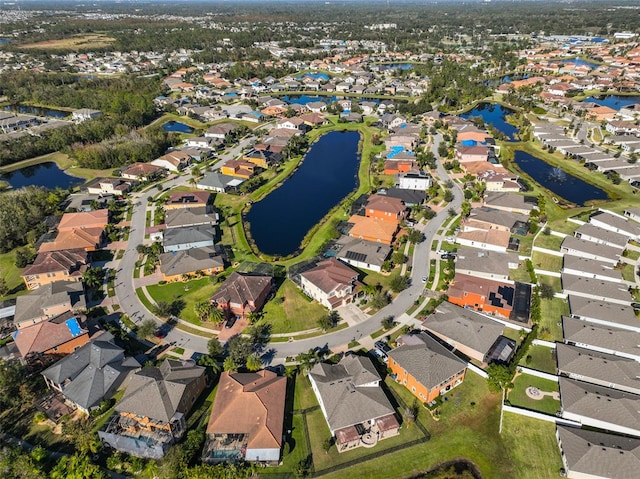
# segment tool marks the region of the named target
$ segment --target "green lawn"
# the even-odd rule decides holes
[[[264,321],[272,325],[272,333],[281,333],[301,331],[317,328],[317,321],[323,316],[328,314],[327,309],[318,303],[307,298],[291,280],[286,279],[279,288],[274,298],[264,306]]]
[[[0,254],[0,276],[5,279],[10,294],[4,298],[7,299],[15,297],[17,292],[25,290],[25,285],[20,275],[22,274],[23,268],[17,268],[15,265],[15,250],[12,250],[6,253]]]
[[[541,317],[539,338],[544,340],[553,341],[561,341],[563,337],[561,325],[561,315],[569,315],[569,308],[565,299],[559,298],[554,298],[550,300],[541,299]]]
[[[563,258],[560,256],[556,256],[535,251],[534,251],[532,255],[532,262],[535,269],[537,269],[554,272],[558,272],[561,270],[563,263]]]
[[[527,352],[526,356],[521,361],[519,364],[526,367],[553,374],[556,374],[556,367],[555,350],[541,345],[532,345]],[[530,359],[526,359],[530,357]]]
[[[561,278],[553,276],[545,275],[538,275],[538,282],[541,284],[547,284],[552,286],[555,293],[562,292],[562,285]]]
[[[535,243],[535,246],[552,250],[559,251],[564,238],[552,235],[547,235],[542,233],[537,236]]]
[[[571,235],[581,226],[579,224],[561,219],[563,220],[555,221],[547,225],[552,231],[554,231]]]
[[[555,424],[505,412],[503,419],[503,427],[501,435],[502,442],[506,445],[507,455],[505,459],[514,465],[511,477],[515,479],[549,479],[561,477],[559,473],[562,462],[555,436]]]
[[[524,264],[520,264],[522,265],[517,269],[513,269],[509,270],[509,279],[513,281],[517,281],[526,283],[530,283],[531,279],[529,274]]]
[[[176,301],[184,301],[184,307],[180,313],[179,317],[194,324],[200,325],[201,321],[197,317],[194,310],[194,305],[198,302],[208,300],[218,285],[212,284],[208,277],[204,277],[186,282],[175,282],[162,285],[152,285],[147,287],[148,294],[156,301],[165,301],[169,303]]]
[[[638,260],[639,257],[640,259],[640,252],[631,250],[630,249],[626,249],[623,253],[623,255],[625,258],[629,258],[633,260]]]
[[[622,277],[625,281],[629,281],[631,282],[635,281],[635,265],[624,263],[621,270]]]
[[[297,411],[303,410],[319,406],[317,399],[311,388],[311,385],[308,376],[301,373],[296,375],[295,384],[294,396],[293,409]]]
[[[528,387],[536,387],[544,392],[559,392],[558,383],[526,374],[521,374],[515,379],[513,388],[508,393],[508,399],[511,405],[537,411],[551,415],[555,415],[555,413],[561,409],[560,401],[552,397],[546,395],[540,400],[533,399],[527,396],[526,391]]]
[[[532,235],[528,235],[524,236],[520,235],[511,235],[516,238],[520,241],[519,246],[518,252],[519,256],[523,256],[530,257],[532,252],[532,248],[534,236]]]

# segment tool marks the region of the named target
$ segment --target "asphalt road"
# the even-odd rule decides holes
[[[462,191],[457,184],[453,189],[454,198],[448,207],[441,211],[427,223],[419,226],[426,239],[415,247],[409,287],[398,295],[393,302],[364,321],[345,329],[314,338],[283,343],[270,343],[267,348],[270,361],[280,363],[288,356],[295,356],[310,349],[327,347],[332,349],[367,336],[380,328],[382,319],[388,316],[399,317],[408,310],[425,288],[420,278],[429,274],[429,257],[432,240],[440,227],[449,217],[449,207],[459,212],[463,197]],[[143,243],[148,199],[159,192],[153,187],[149,191],[133,195],[134,206],[129,241],[117,273],[116,294],[121,308],[137,324],[146,319],[152,319],[160,326],[163,322],[146,309],[135,294],[133,271],[138,256],[136,245]],[[168,333],[164,340],[190,350],[206,353],[208,339],[173,328]],[[226,159],[233,158],[239,154],[241,149],[248,145],[251,139],[245,139],[236,147],[221,158],[213,168],[218,168]],[[163,183],[165,189],[187,184],[190,176],[186,175]],[[449,176],[438,161],[437,172],[442,183],[448,180]],[[432,150],[437,159],[437,149],[442,137],[438,133],[432,145]]]

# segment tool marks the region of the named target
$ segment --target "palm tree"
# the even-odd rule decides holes
[[[97,267],[90,267],[83,273],[82,277],[82,281],[88,288],[97,290],[102,286],[104,279],[105,274],[105,270]]]
[[[213,306],[212,306],[209,311],[209,320],[215,324],[220,323],[224,320],[225,316],[223,310],[217,307]]]
[[[198,318],[202,321],[207,321],[211,314],[211,310],[212,306],[209,301],[201,301],[194,304],[194,310]]]
[[[158,316],[164,318],[166,318],[171,315],[173,307],[171,303],[164,301],[158,301],[152,308],[152,312]]]
[[[260,357],[257,353],[253,353],[247,357],[246,366],[246,367],[250,372],[254,372],[260,370],[262,367],[262,361]]]
[[[154,321],[150,319],[145,319],[136,330],[136,334],[138,338],[145,339],[149,337],[153,334],[156,329],[156,325]]]

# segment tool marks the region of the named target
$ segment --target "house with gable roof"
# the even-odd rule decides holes
[[[303,292],[308,296],[314,299],[330,310],[333,310],[340,306],[350,303],[354,300],[358,285],[357,283],[358,273],[340,261],[334,258],[330,258],[320,262],[315,267],[300,274],[300,285]]]
[[[223,311],[227,318],[234,316],[241,319],[245,318],[249,313],[253,312],[260,311],[266,302],[266,300],[272,289],[272,277],[267,275],[255,275],[245,274],[234,271],[211,296],[211,303]]]

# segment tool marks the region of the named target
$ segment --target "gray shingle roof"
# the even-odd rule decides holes
[[[373,419],[393,414],[394,410],[381,387],[376,384],[381,380],[369,358],[352,355],[347,355],[336,366],[325,363],[318,363],[311,369],[310,376],[315,383],[319,392],[327,414],[327,420],[332,431],[336,431],[345,427],[369,421]]]
[[[596,298],[609,299],[619,301],[632,302],[633,298],[626,285],[619,283],[570,274],[563,273],[561,276],[562,286],[566,293],[583,296],[595,296]]]
[[[168,228],[185,227],[197,225],[207,225],[211,226],[217,224],[217,216],[215,212],[210,212],[207,207],[196,207],[194,208],[174,209],[170,209],[165,212],[165,223]]]
[[[445,302],[438,306],[435,312],[422,323],[424,328],[441,336],[449,338],[455,341],[483,354],[487,353],[491,347],[502,333],[504,326],[480,314],[450,303]]]
[[[215,246],[213,247],[194,248],[161,254],[159,257],[161,265],[160,269],[162,273],[169,276],[174,275],[193,273],[194,271],[203,270],[210,268],[224,267],[224,261],[221,249]]]
[[[558,372],[582,376],[583,380],[589,382],[605,382],[615,386],[616,388],[635,393],[640,393],[640,363],[632,359],[594,351],[557,342],[556,349]]]
[[[463,246],[458,249],[458,254],[456,260],[456,271],[466,271],[509,276],[509,263],[519,264],[518,254],[514,253],[502,253]]]
[[[622,253],[623,249],[605,245],[599,244],[576,238],[572,236],[566,236],[563,241],[561,247],[580,253],[582,252],[595,255],[609,259],[615,260],[617,261],[619,255]],[[566,254],[574,254],[572,251]]]
[[[612,350],[636,356],[640,356],[640,333],[623,329],[602,325],[565,316],[563,316],[562,321],[563,331],[563,335],[566,341]]]
[[[165,247],[168,246],[179,245],[189,243],[196,243],[205,241],[209,241],[213,242],[215,238],[215,231],[213,227],[209,226],[194,226],[196,227],[180,228],[171,228],[166,230],[163,235],[163,243]]]
[[[421,333],[412,336],[421,340],[419,344],[404,345],[394,349],[388,353],[389,358],[395,361],[412,376],[428,389],[433,389],[449,378],[464,370],[466,366],[461,360],[434,339],[425,333]]]
[[[577,317],[583,318],[586,320],[597,320],[619,325],[621,327],[625,327],[640,328],[640,319],[637,318],[632,308],[628,305],[618,304],[602,301],[592,300],[582,297],[569,295],[568,299],[571,315]]]
[[[579,237],[583,235],[589,236],[621,247],[624,247],[628,241],[629,237],[623,234],[617,233],[601,228],[589,223],[580,226],[574,233],[574,236]],[[591,241],[588,238],[587,241]]]
[[[205,368],[191,364],[184,364],[180,361],[165,359],[160,367],[148,367],[141,370],[132,376],[122,399],[115,407],[116,411],[132,413],[142,417],[147,417],[167,424],[177,412],[186,413],[187,411],[179,410],[180,404],[187,387],[191,382],[196,381],[205,374]]]
[[[604,262],[571,255],[565,255],[563,258],[563,269],[569,269],[583,273],[611,278],[613,280],[621,280],[622,278],[620,270],[616,270],[611,263]]]
[[[616,479],[637,479],[640,468],[640,439],[624,437],[606,433],[562,426],[557,426],[557,430],[566,462],[569,471],[591,475],[591,477],[606,477]]]
[[[640,431],[640,395],[638,395],[580,381],[560,377],[559,381],[562,406],[563,411],[583,416],[592,419]]]
[[[82,283],[77,281],[59,281],[44,285],[26,295],[20,296],[16,299],[16,311],[13,322],[18,323],[29,320],[39,318],[44,316],[43,309],[49,307],[62,304],[69,302],[72,310],[82,310],[86,309],[86,302]]]

